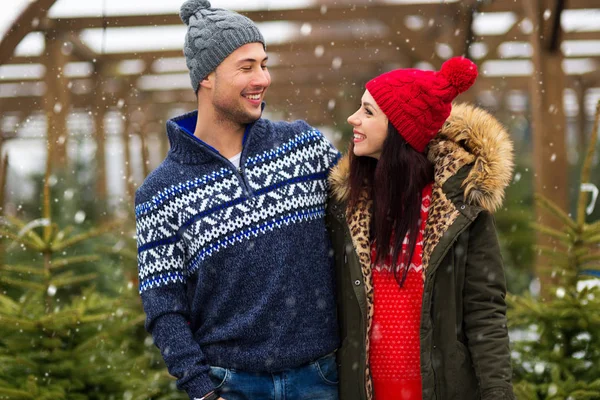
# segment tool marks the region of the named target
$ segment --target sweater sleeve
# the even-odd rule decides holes
[[[321,145],[324,153],[324,157],[326,161],[327,169],[330,170],[337,164],[341,157],[341,153],[337,149],[329,140],[323,133],[319,132],[321,135]]]
[[[475,371],[480,387],[482,400],[514,400],[511,380],[511,366],[505,302],[506,284],[502,260],[493,217],[488,211],[482,211],[472,225],[469,238],[464,294],[464,310],[465,332]]]
[[[190,317],[190,309],[186,294],[185,246],[177,233],[177,228],[163,213],[160,206],[150,202],[144,203],[137,201],[144,197],[139,190],[136,194],[136,232],[138,248],[138,268],[141,298],[146,316],[145,329],[152,335],[155,345],[159,348],[170,373],[177,378],[178,389],[187,391],[190,398],[201,397],[215,389],[208,374],[209,368],[199,345],[194,339],[189,323]]]

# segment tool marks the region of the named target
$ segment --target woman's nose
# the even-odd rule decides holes
[[[355,126],[359,125],[360,124],[360,120],[356,117],[356,111],[355,113],[351,115],[347,118],[347,122],[352,125]]]

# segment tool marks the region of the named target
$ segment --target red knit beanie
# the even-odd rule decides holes
[[[474,82],[478,74],[476,64],[463,57],[455,57],[446,61],[439,71],[427,71],[415,69],[399,69],[385,73],[371,80],[366,84],[366,88],[393,125],[408,143],[419,152],[423,152],[429,142],[439,131],[450,114],[452,102],[457,95],[467,90]]]

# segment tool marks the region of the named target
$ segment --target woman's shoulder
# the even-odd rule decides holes
[[[451,195],[460,192],[466,204],[477,206],[492,212],[501,207],[504,198],[505,190],[511,180],[514,167],[513,143],[508,132],[496,118],[483,109],[467,104],[454,104],[450,116],[437,137],[430,145],[428,157],[435,165],[436,178],[445,182],[444,187]]]
[[[339,203],[343,203],[347,202],[350,193],[349,170],[349,156],[345,154],[331,170],[328,177],[330,197],[331,200]]]

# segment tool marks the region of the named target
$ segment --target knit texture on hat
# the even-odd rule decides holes
[[[451,112],[451,103],[457,95],[467,90],[474,82],[478,74],[476,64],[463,57],[454,57],[445,62],[442,66],[440,71],[427,71],[415,69],[399,69],[385,73],[371,80],[366,84],[366,88],[393,125],[409,144],[419,152],[423,152],[430,141],[441,128]]]
[[[238,48],[246,44],[257,42],[265,45],[264,39],[257,27],[250,19],[235,12],[223,9],[213,8],[208,0],[188,0],[181,6],[180,13],[181,20],[188,26],[184,47],[184,53],[194,92],[198,89],[199,83],[210,73],[229,55]]]

